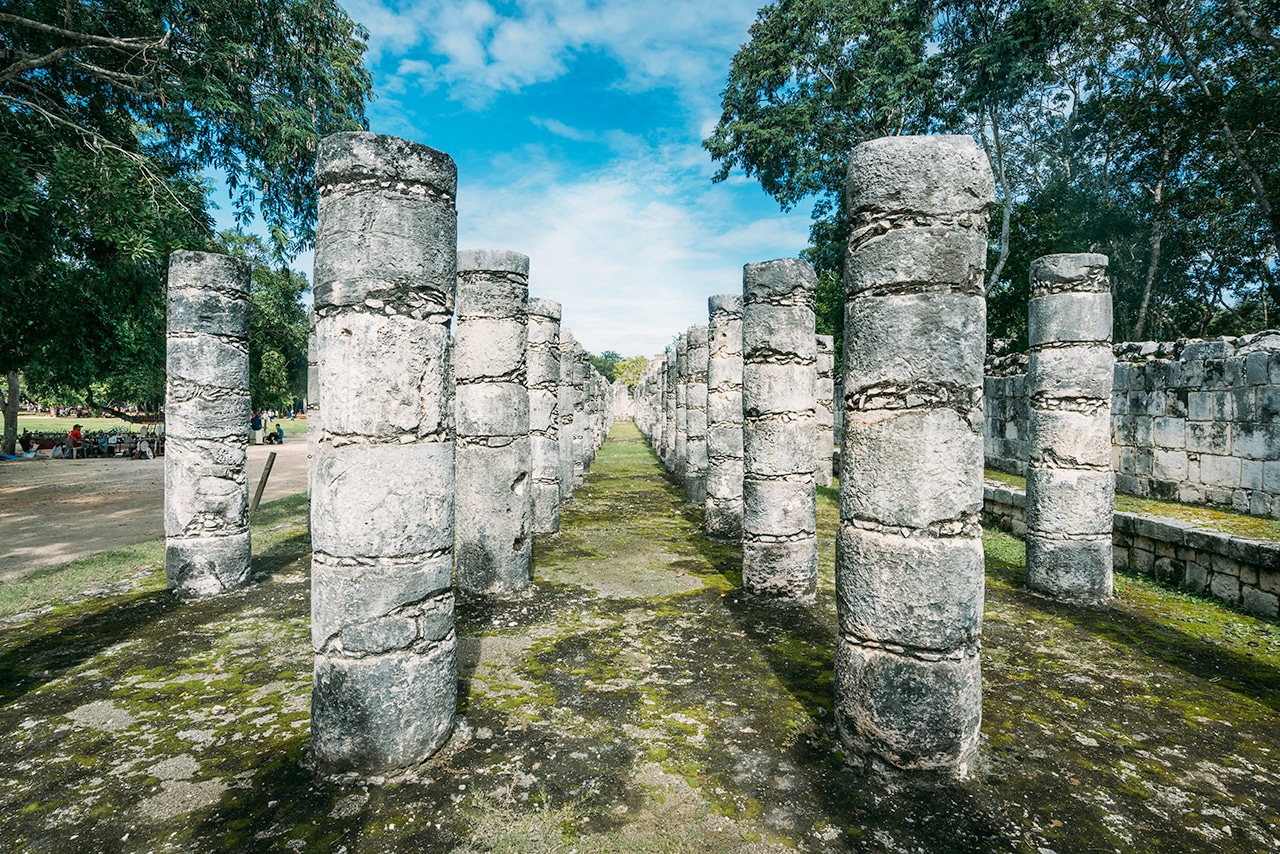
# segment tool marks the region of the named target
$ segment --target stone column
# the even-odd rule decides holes
[[[678,369],[676,348],[674,343],[665,349],[664,398],[664,445],[662,459],[664,466],[669,473],[675,471],[676,447],[676,426],[678,410],[677,403]]]
[[[816,335],[817,351],[816,418],[817,432],[815,481],[818,486],[830,487],[833,475],[834,437],[833,431],[834,423],[834,337],[825,335]]]
[[[589,430],[587,406],[588,385],[587,383],[590,366],[589,358],[584,348],[575,342],[572,354],[573,364],[571,379],[573,386],[573,405],[571,443],[572,451],[572,478],[575,487],[582,484],[588,465],[588,454]]]
[[[1061,254],[1042,257],[1032,263],[1030,271],[1029,335],[1030,353],[1026,385],[1030,405],[1029,454],[1026,483],[1027,513],[1026,554],[1028,587],[1062,599],[1098,601],[1111,596],[1113,570],[1112,539],[1115,483],[1111,463],[1111,399],[1114,370],[1112,303],[1105,254]]]
[[[708,465],[706,480],[705,529],[709,536],[730,540],[740,539],[742,532],[743,439],[742,424],[742,320],[743,298],[736,293],[709,297],[709,358],[708,362],[707,443]]]
[[[180,251],[170,255],[168,272],[165,490],[166,574],[169,587],[184,599],[212,595],[239,588],[249,580],[251,547],[248,523],[248,487],[246,469],[247,427],[250,415],[248,347],[250,270],[246,263],[220,254]]]
[[[684,482],[687,501],[697,506],[704,506],[706,499],[706,476],[708,461],[707,437],[708,375],[708,327],[704,325],[690,326],[687,332],[688,350],[688,381],[686,395],[686,462],[684,474]]]
[[[795,258],[745,265],[742,326],[744,475],[743,482],[743,582],[748,592],[790,601],[812,602],[816,593],[817,555],[814,478],[816,351],[814,303],[816,278],[811,265]]]
[[[308,311],[308,359],[306,408],[308,455],[308,492],[311,493],[320,428],[319,421],[320,414],[318,348],[316,341],[316,316],[313,309]]]
[[[981,528],[983,453],[981,400],[985,343],[984,277],[988,210],[993,200],[993,180],[987,158],[968,136],[919,137],[903,136],[865,142],[854,149],[848,169],[847,206],[852,226],[845,270],[844,431],[840,477],[841,523],[837,539],[836,587],[839,623],[836,675],[836,720],[844,743],[854,752],[904,768],[935,768],[963,774],[978,742],[981,707],[979,652],[984,583]]]
[[[313,755],[321,772],[377,774],[422,762],[446,742],[454,725],[457,671],[452,578],[454,523],[454,445],[449,408],[449,332],[456,278],[456,165],[446,154],[409,141],[359,132],[330,135],[321,142],[317,166],[319,195],[314,290],[320,395],[323,407],[311,504],[312,562],[312,639],[315,655],[311,726]]]
[[[560,385],[560,354],[559,350],[561,307],[556,301],[535,298],[528,301],[528,373],[531,455],[534,506],[533,529],[536,534],[553,534],[560,530],[560,467],[558,394]]]
[[[682,483],[687,462],[688,448],[687,444],[688,426],[688,392],[689,376],[688,343],[687,335],[681,334],[676,340],[675,435],[672,474]]]
[[[507,595],[525,590],[531,583],[533,488],[531,475],[530,400],[527,383],[528,256],[499,249],[458,252],[457,318],[454,345],[455,415],[457,435],[456,514],[466,523],[457,526],[455,536],[455,567],[457,588],[468,593]]]

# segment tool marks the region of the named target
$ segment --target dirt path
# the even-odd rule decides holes
[[[0,583],[22,577],[26,573],[102,551],[121,547],[163,536],[164,460],[94,459],[72,461],[48,460],[0,462]],[[306,442],[302,436],[281,446],[253,446],[249,448],[249,479],[251,494],[255,490],[269,452],[278,451],[263,499],[268,501],[307,490]]]

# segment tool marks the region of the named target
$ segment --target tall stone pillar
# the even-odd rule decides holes
[[[676,428],[678,412],[677,399],[678,375],[678,361],[676,348],[674,343],[666,348],[664,383],[664,443],[663,464],[668,472],[674,472],[676,456]]]
[[[681,334],[676,341],[676,375],[675,398],[676,413],[673,473],[679,482],[683,482],[688,456],[687,438],[688,434],[688,393],[689,377],[688,338],[686,334]]]
[[[535,298],[528,301],[528,374],[531,455],[534,506],[533,529],[536,534],[558,533],[560,522],[560,467],[558,398],[560,382],[560,354],[559,350],[561,307],[556,301]]]
[[[983,556],[981,532],[983,449],[981,400],[986,333],[983,283],[993,179],[987,159],[969,136],[899,137],[864,142],[853,150],[848,170],[847,205],[852,227],[845,267],[845,420],[840,477],[841,523],[837,540],[836,586],[839,622],[836,674],[836,718],[843,741],[852,751],[906,768],[932,768],[964,773],[978,742],[981,707],[979,648],[983,602]]]
[[[575,342],[573,352],[573,367],[571,379],[573,386],[573,415],[571,440],[573,452],[573,482],[575,487],[582,484],[588,468],[589,441],[588,404],[587,396],[589,391],[587,383],[590,366],[589,358],[584,348]]]
[[[834,337],[825,335],[816,336],[817,352],[816,419],[817,431],[815,481],[818,486],[830,487],[833,475],[834,437],[833,431],[834,423]]]
[[[166,574],[169,587],[184,599],[213,595],[239,588],[249,580],[251,547],[248,523],[248,487],[246,469],[247,429],[250,413],[248,347],[250,270],[246,263],[220,254],[180,251],[170,255],[168,272],[165,490]]]
[[[1032,263],[1030,273],[1028,396],[1030,404],[1030,450],[1026,481],[1027,515],[1027,586],[1058,598],[1098,601],[1112,594],[1113,552],[1114,474],[1111,467],[1111,398],[1114,369],[1112,303],[1105,254],[1061,254],[1042,257]]]
[[[687,456],[684,474],[684,482],[687,501],[697,506],[704,506],[706,499],[706,479],[708,460],[707,438],[708,408],[708,327],[704,325],[690,326],[687,332],[688,350],[688,380],[686,396],[686,450]]]
[[[306,408],[308,455],[308,493],[312,488],[320,428],[319,421],[320,414],[318,348],[316,341],[316,316],[313,309],[308,311],[308,359]]]
[[[705,529],[709,536],[729,540],[740,539],[742,532],[743,437],[742,422],[742,320],[743,298],[736,293],[709,297],[709,357],[708,361],[707,444],[708,464],[706,480]]]
[[[321,142],[317,166],[319,194],[314,293],[320,394],[323,407],[311,504],[312,560],[312,639],[315,655],[311,725],[313,755],[323,773],[377,773],[422,762],[447,741],[455,721],[457,664],[452,577],[454,526],[454,442],[449,411],[449,332],[456,278],[456,167],[449,155],[406,140],[360,132],[332,134]]]
[[[560,378],[557,403],[559,423],[558,438],[560,457],[560,483],[562,503],[571,497],[574,489],[574,456],[573,435],[576,387],[573,378],[576,371],[576,360],[574,356],[576,341],[571,330],[562,326],[559,345],[560,361]]]
[[[742,326],[744,475],[743,480],[743,582],[748,592],[796,602],[812,602],[816,593],[817,554],[814,477],[816,354],[814,303],[816,278],[811,265],[797,258],[745,265]]]
[[[525,590],[531,583],[533,493],[530,435],[530,399],[527,381],[528,256],[499,249],[458,252],[457,319],[454,344],[455,414],[457,436],[456,485],[456,514],[466,522],[455,529],[455,562],[457,587],[469,593],[506,595]]]

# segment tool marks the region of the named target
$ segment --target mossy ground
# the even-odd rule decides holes
[[[684,504],[631,425],[618,425],[564,514],[562,535],[536,544],[537,584],[528,599],[460,605],[461,725],[443,754],[401,778],[375,787],[316,779],[307,766],[309,673],[306,505],[287,501],[255,519],[256,585],[231,596],[178,606],[166,595],[158,566],[127,591],[106,591],[0,627],[0,847],[36,851],[304,851],[639,852],[818,850],[891,851],[1272,851],[1280,839],[1280,627],[1131,579],[1120,579],[1115,606],[1095,611],[1049,603],[1022,590],[1022,543],[1002,534],[989,534],[982,753],[976,772],[964,781],[867,769],[844,758],[832,726],[834,490],[819,490],[821,572],[819,602],[810,608],[769,608],[740,595],[739,551],[699,535],[700,512]]]

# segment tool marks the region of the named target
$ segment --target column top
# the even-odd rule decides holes
[[[224,254],[198,251],[178,250],[170,254],[168,268],[168,287],[173,288],[190,288],[204,291],[213,290],[221,291],[233,297],[247,297],[250,289],[251,267],[247,262]]]
[[[1064,292],[1081,293],[1089,292],[1109,293],[1111,289],[1109,280],[1105,272],[1109,262],[1108,256],[1097,253],[1061,253],[1043,256],[1032,261],[1029,268],[1029,277],[1032,297]]]
[[[708,345],[708,326],[704,325],[695,325],[688,328],[687,333],[688,348],[706,348]]]
[[[526,277],[529,273],[529,256],[507,250],[460,250],[457,254],[457,269],[459,273],[468,272],[489,272],[512,273]]]
[[[429,186],[451,197],[457,194],[457,166],[448,154],[419,143],[392,136],[357,131],[331,134],[320,141],[317,157],[316,179],[319,186],[366,181],[390,181]]]
[[[743,298],[741,294],[720,294],[708,297],[708,308],[709,314],[713,319],[718,315],[740,316],[743,308]]]
[[[806,302],[812,305],[816,283],[816,275],[810,263],[798,258],[784,258],[769,261],[745,264],[743,271],[743,292],[744,306],[753,303],[783,303]]]
[[[550,319],[559,322],[562,316],[562,308],[560,303],[555,301],[543,298],[530,298],[528,301],[528,314],[531,316],[536,316]]]
[[[994,202],[994,179],[988,158],[969,135],[909,136],[877,138],[857,145],[851,154],[846,176],[846,208],[851,217],[860,212],[915,213],[938,216],[985,212]]]

